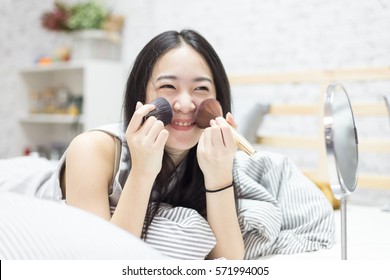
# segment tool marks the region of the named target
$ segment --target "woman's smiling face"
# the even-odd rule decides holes
[[[165,127],[169,132],[169,138],[166,145],[166,149],[169,154],[179,154],[190,149],[197,144],[203,130],[195,126],[195,114],[197,109],[202,101],[209,98],[216,98],[216,91],[212,74],[209,67],[203,57],[187,44],[183,43],[182,45],[169,51],[160,58],[155,65],[148,83],[146,93],[146,103],[150,103],[154,99],[159,96],[165,97],[171,104],[173,111],[172,123]]]

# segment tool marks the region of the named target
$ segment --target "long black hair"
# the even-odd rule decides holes
[[[124,100],[124,124],[126,129],[135,111],[137,100],[145,104],[146,98],[146,89],[154,67],[159,58],[171,50],[186,44],[191,47],[201,55],[208,65],[211,71],[216,90],[216,98],[221,104],[223,115],[231,111],[231,98],[230,87],[226,73],[222,63],[216,52],[206,39],[198,33],[192,30],[182,30],[181,32],[173,31],[167,31],[156,36],[143,48],[136,58],[131,72],[128,78],[127,83]],[[155,183],[152,190],[153,194],[150,199],[145,219],[145,223],[141,237],[146,238],[147,231],[158,209],[160,203],[167,203],[173,206],[181,206],[194,209],[199,212],[202,216],[206,217],[206,200],[204,188],[204,178],[197,161],[196,152],[197,145],[190,149],[190,150],[183,166],[184,170],[182,176],[178,175],[175,165],[167,153],[164,152],[162,168],[156,179]],[[174,178],[174,186],[168,191],[168,186]]]

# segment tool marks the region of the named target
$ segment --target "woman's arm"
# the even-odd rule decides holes
[[[108,189],[113,173],[115,147],[111,136],[101,132],[90,132],[82,134],[74,139],[68,149],[66,164],[66,197],[67,203],[96,214],[106,219],[137,236],[141,236],[148,203],[153,183],[161,168],[164,147],[168,134],[162,122],[153,117],[149,118],[141,127],[143,116],[153,109],[155,105],[144,105],[140,104],[126,131],[126,136],[131,155],[132,167],[115,210],[111,218],[108,197]]]
[[[102,217],[107,220],[111,219],[108,197],[108,188],[113,175],[114,158],[115,148],[114,139],[109,135],[103,132],[97,131],[82,133],[74,138],[67,150],[65,170],[65,183],[66,201],[68,205],[72,205]]]
[[[205,178],[205,186],[207,190],[216,190],[232,184],[232,174],[233,162],[236,151],[234,139],[229,126],[223,118],[218,118],[211,122],[211,127],[206,129],[199,142],[198,147],[198,161]],[[213,259],[223,257],[229,259],[242,259],[244,256],[244,245],[239,224],[238,222],[233,188],[229,188],[218,192],[206,192],[207,219],[212,229],[217,240],[217,244],[211,252],[208,258]]]
[[[124,188],[116,209],[112,218],[112,222],[131,232],[139,237],[141,236],[150,196],[154,181],[161,169],[165,144],[168,138],[169,133],[164,127],[163,122],[158,120],[154,117],[150,117],[143,123],[145,115],[155,108],[152,104],[142,105],[139,101],[136,110],[126,130],[126,137],[131,156],[131,169],[128,177],[125,183]]]
[[[217,240],[217,243],[207,258],[214,259],[223,257],[227,259],[243,259],[244,255],[244,246],[239,224],[237,218],[234,196],[234,192],[233,187],[219,192],[206,194],[207,215],[207,219],[212,229]]]

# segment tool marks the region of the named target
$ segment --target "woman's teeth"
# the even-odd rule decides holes
[[[181,127],[185,127],[193,125],[193,122],[174,122],[174,125],[181,126]]]

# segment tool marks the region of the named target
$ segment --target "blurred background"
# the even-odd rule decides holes
[[[295,104],[321,107],[327,79],[310,79],[313,75],[318,78],[325,71],[340,71],[345,75],[363,75],[363,79],[341,81],[349,94],[352,105],[375,104],[383,108],[386,95],[390,97],[390,2],[385,0],[216,0],[185,1],[181,0],[136,0],[96,1],[95,6],[84,7],[79,3],[91,5],[90,1],[62,1],[56,6],[54,0],[3,0],[0,4],[0,101],[0,158],[7,158],[35,153],[54,160],[58,159],[72,138],[80,132],[109,122],[120,121],[122,97],[126,79],[136,55],[151,38],[163,31],[190,28],[198,31],[208,39],[222,59],[228,74],[232,78],[233,112],[242,132],[251,139],[258,149],[268,149],[287,154],[302,168],[310,168],[322,162],[320,151],[307,152],[305,139],[295,148],[282,145],[269,147],[261,142],[261,136],[285,134],[291,136],[307,137],[309,144],[315,137],[321,143],[321,114],[287,116],[266,114],[273,104]],[[359,166],[360,173],[379,177],[371,183],[362,183],[363,188],[353,196],[363,203],[381,203],[390,196],[389,176],[390,172],[390,124],[388,111],[381,111],[378,116],[372,112],[356,115],[356,121],[359,137],[373,139],[374,147],[361,150]],[[63,26],[63,20],[72,16],[71,24]],[[255,82],[246,82],[245,77],[257,77]]]

